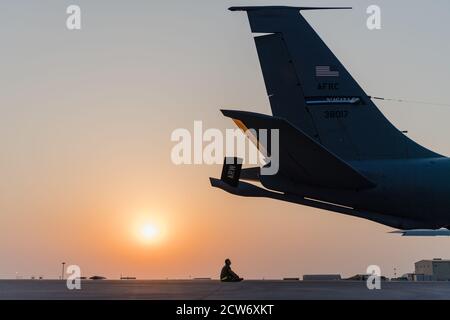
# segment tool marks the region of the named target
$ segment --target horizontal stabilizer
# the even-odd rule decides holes
[[[270,130],[279,129],[279,172],[294,181],[310,185],[331,188],[338,188],[359,190],[374,187],[375,184],[358,172],[348,164],[326,149],[300,130],[284,119],[251,112],[226,110],[221,110],[224,115],[233,119],[240,129],[253,137],[252,142],[256,142],[259,149],[265,151],[266,155],[273,157],[275,156],[271,152],[273,148],[270,144]],[[253,128],[256,132],[261,129],[267,129],[268,133],[267,139],[259,139],[259,136],[254,136],[252,130],[246,131]]]
[[[267,10],[293,10],[297,11],[312,10],[320,10],[341,9],[352,9],[352,7],[306,7],[284,6],[234,6],[229,8],[230,11],[246,11]]]

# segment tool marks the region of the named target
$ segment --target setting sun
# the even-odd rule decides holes
[[[138,214],[135,219],[133,229],[132,227],[135,238],[141,243],[144,244],[153,244],[159,242],[164,239],[165,233],[165,225],[166,225],[160,217],[154,214],[150,215],[148,214]]]
[[[156,238],[158,234],[158,230],[154,225],[150,224],[146,224],[141,227],[141,235],[144,240],[152,240]]]

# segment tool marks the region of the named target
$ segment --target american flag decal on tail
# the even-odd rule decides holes
[[[331,67],[329,66],[317,66],[315,67],[316,73],[316,77],[339,77],[339,71],[331,71]]]

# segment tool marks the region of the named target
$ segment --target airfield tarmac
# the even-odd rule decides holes
[[[366,300],[379,299],[450,299],[450,282],[382,282],[381,290],[368,290],[364,281],[292,281],[270,280],[247,280],[240,283],[222,283],[216,280],[106,280],[94,281],[90,280],[82,281],[81,290],[68,290],[65,281],[57,280],[0,280],[0,299],[49,300],[110,299],[141,299],[164,300],[168,299],[191,300],[227,300],[231,299],[242,300],[277,300],[284,299],[288,300],[335,299],[341,300],[352,299]]]

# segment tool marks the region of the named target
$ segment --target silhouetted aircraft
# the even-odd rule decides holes
[[[246,11],[252,32],[263,34],[255,37],[256,46],[272,111],[273,116],[243,111],[221,110],[224,115],[233,119],[241,129],[279,129],[279,172],[274,175],[262,175],[259,168],[241,169],[239,164],[224,164],[222,179],[210,179],[212,185],[236,195],[251,197],[265,197],[332,211],[366,219],[399,229],[403,235],[449,235],[450,217],[450,159],[429,150],[413,141],[391,124],[301,14],[301,10],[342,9],[348,8],[320,8],[266,6],[232,7],[230,11]],[[270,144],[257,140],[267,150],[265,155],[270,155]],[[241,180],[260,182],[264,188],[245,182]]]

